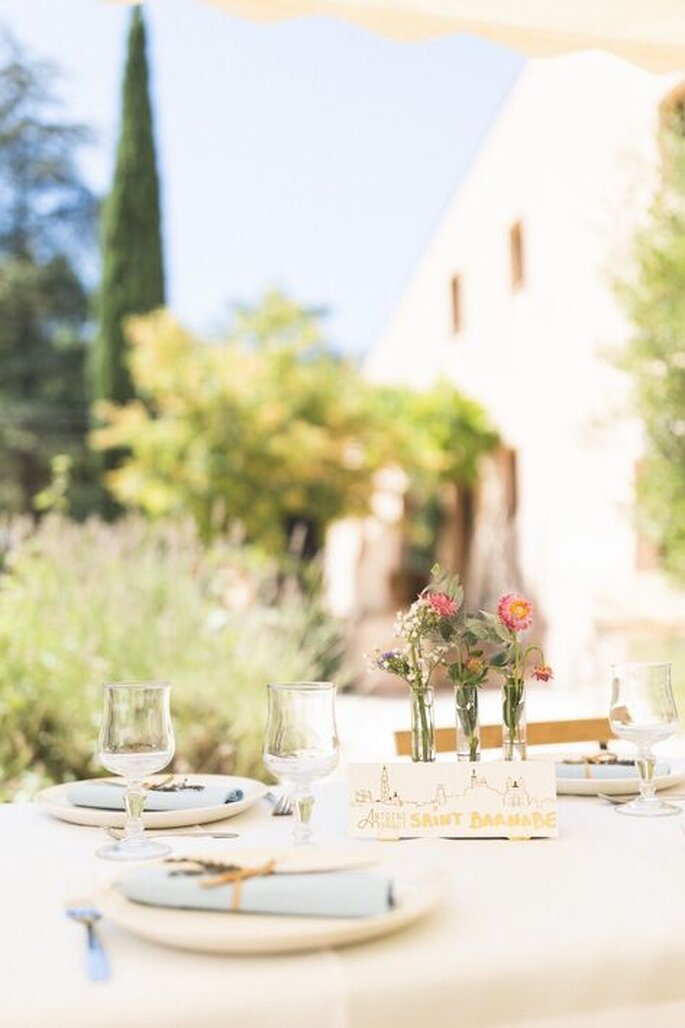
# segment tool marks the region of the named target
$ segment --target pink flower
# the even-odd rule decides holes
[[[546,682],[553,678],[553,672],[551,666],[544,664],[539,664],[534,667],[532,674],[535,679]]]
[[[457,614],[459,609],[459,604],[445,593],[425,592],[420,596],[424,604],[428,606],[441,617],[451,617]]]
[[[531,602],[521,594],[509,593],[502,596],[498,602],[497,613],[500,621],[507,627],[515,632],[527,630],[532,623],[533,609]]]

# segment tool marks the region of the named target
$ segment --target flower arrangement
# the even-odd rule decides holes
[[[411,689],[412,705],[412,759],[419,761],[435,760],[433,701],[431,679],[436,668],[443,665],[453,643],[462,612],[463,591],[456,576],[442,573],[437,564],[432,570],[430,583],[405,612],[398,612],[394,626],[394,633],[404,644],[399,648],[383,652],[376,650],[371,662],[371,670],[383,670],[403,679]]]
[[[406,611],[397,614],[393,632],[403,641],[401,647],[383,652],[376,650],[371,662],[371,669],[385,671],[404,680],[409,685],[412,701],[412,760],[429,761],[435,759],[432,677],[437,668],[443,668],[455,688],[457,755],[459,759],[474,761],[480,758],[478,692],[492,670],[502,676],[503,759],[526,759],[525,684],[528,672],[538,681],[549,681],[553,675],[540,646],[534,643],[523,645],[522,636],[533,624],[533,605],[526,597],[518,593],[506,593],[500,597],[495,614],[484,610],[470,615],[463,607],[463,590],[456,575],[445,573],[435,564],[428,585]]]
[[[523,645],[521,635],[531,627],[534,613],[532,603],[524,596],[518,593],[505,593],[498,601],[496,615],[483,611],[475,618],[468,619],[468,629],[479,639],[493,644],[498,647],[489,660],[489,666],[503,676],[502,696],[503,728],[503,759],[525,759],[526,753],[525,695],[525,683],[528,669],[536,680],[548,682],[553,676],[552,668],[546,664],[542,649],[536,644]]]

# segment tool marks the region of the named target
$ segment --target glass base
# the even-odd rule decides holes
[[[96,852],[96,856],[105,859],[117,861],[136,861],[160,858],[166,856],[172,852],[172,847],[168,844],[157,842],[143,838],[139,841],[122,840],[100,848]]]
[[[304,837],[300,837],[293,832],[292,837],[293,846],[297,848],[309,847],[313,847],[317,844],[315,838],[311,835]]]
[[[615,807],[615,813],[642,817],[659,816],[669,816],[679,814],[683,812],[681,807],[666,802],[657,797],[647,798],[637,797],[637,798]]]
[[[296,789],[293,795],[293,800],[295,819],[292,831],[292,837],[294,846],[298,847],[314,845],[314,839],[313,830],[310,822],[315,802],[314,796],[309,791],[309,786],[301,786]]]

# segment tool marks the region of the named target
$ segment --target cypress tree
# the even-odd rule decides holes
[[[159,197],[152,114],[149,95],[145,27],[141,7],[132,10],[122,94],[122,116],[113,186],[105,205],[102,230],[103,267],[99,315],[99,329],[95,355],[94,382],[96,398],[124,402],[133,396],[134,391],[127,364],[127,346],[123,324],[127,315],[147,312],[163,305],[165,297]]]

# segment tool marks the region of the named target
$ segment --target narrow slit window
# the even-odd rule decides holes
[[[523,231],[522,223],[520,221],[513,224],[510,230],[510,267],[511,285],[513,289],[521,288],[525,282],[525,261]]]
[[[452,322],[452,328],[454,333],[458,333],[462,330],[463,324],[463,304],[461,276],[457,275],[451,279],[451,300]]]

